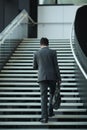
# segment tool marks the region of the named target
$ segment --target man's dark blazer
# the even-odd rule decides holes
[[[40,82],[46,80],[51,80],[56,81],[61,80],[60,75],[60,73],[58,65],[56,51],[51,49],[48,48],[50,47],[45,47],[41,48],[41,49],[34,53],[33,62],[33,67],[34,69],[38,69],[38,82]]]

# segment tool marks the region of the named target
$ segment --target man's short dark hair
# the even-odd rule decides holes
[[[46,38],[42,37],[40,41],[40,45],[43,45],[48,46],[49,44],[49,40]]]

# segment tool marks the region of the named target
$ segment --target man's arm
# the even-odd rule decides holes
[[[33,60],[33,69],[38,69],[38,65],[37,60],[36,53],[34,53]]]
[[[59,82],[60,84],[61,80],[60,72],[58,64],[56,50],[54,53],[54,65],[56,73],[57,81],[58,82]]]

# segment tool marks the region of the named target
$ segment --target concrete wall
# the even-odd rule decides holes
[[[4,12],[3,7],[4,1],[2,0],[0,0],[0,31],[4,30],[3,29],[4,24],[3,26],[4,23],[4,19],[3,15],[4,17]]]
[[[31,0],[32,1],[28,0],[0,0],[0,32],[2,32],[7,25],[20,13],[24,8],[34,20],[37,21],[37,10],[38,0],[33,1]],[[29,26],[29,37],[37,37],[37,26]]]
[[[5,1],[4,5],[5,3],[4,7],[5,11],[4,17],[5,27],[16,17],[19,12],[18,11],[18,0],[5,0]]]
[[[38,6],[38,23],[41,23],[39,24],[38,25],[38,38],[41,38],[43,36],[47,37],[51,39],[69,39],[70,36],[71,26],[75,16],[76,11],[78,7],[79,6]]]
[[[5,27],[16,17],[19,12],[18,7],[18,0],[0,0],[0,32],[2,32]]]

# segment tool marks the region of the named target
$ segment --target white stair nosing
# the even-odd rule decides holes
[[[28,42],[24,41],[19,44],[21,45],[36,45],[40,46],[40,40],[38,41],[26,41]],[[60,41],[61,42],[57,41],[49,41],[49,46],[54,45],[59,45],[63,44],[66,45],[70,45],[70,42],[68,42],[62,41],[64,42]]]
[[[0,115],[0,118],[34,118],[32,119],[36,118],[34,119],[38,118],[37,119],[41,117],[41,115],[37,115],[33,114],[35,115]],[[58,118],[61,119],[59,118],[68,119],[68,118],[71,119],[75,118],[82,119],[87,119],[87,115],[78,115],[75,114],[71,115],[54,115],[56,116],[51,118],[56,118],[54,119]]]
[[[33,61],[33,57],[31,57],[25,56],[27,57],[23,56],[19,56],[15,57],[16,56],[11,56],[10,59],[32,59]],[[72,56],[67,57],[61,56],[56,59],[62,59],[60,58],[65,59],[70,59],[70,60],[75,58]]]
[[[35,82],[34,84],[29,82],[24,82],[26,83],[20,82],[11,82],[7,81],[9,82],[4,82],[0,83],[0,85],[23,85],[21,86],[25,85],[28,86],[26,85],[30,86],[28,85],[33,85],[34,86],[39,84]],[[68,83],[61,83],[61,85],[68,86],[76,86],[78,84],[76,83],[70,83],[66,82]]]
[[[26,42],[22,41],[19,45],[34,45],[38,46],[36,45],[40,46],[40,40],[38,41],[26,41],[28,42],[24,41]],[[62,45],[62,44],[66,45],[70,45],[70,42],[66,42],[62,41],[64,42],[59,41],[61,42],[57,41],[49,41],[49,46],[54,45]]]
[[[33,77],[31,76],[37,77],[39,75],[37,74],[11,74],[7,73],[9,74],[2,74],[4,73],[0,74],[0,76],[5,77],[3,76],[8,76],[9,78],[9,76],[13,77],[17,76],[16,77],[18,76],[25,77],[25,76],[30,77],[28,76]],[[75,77],[77,75],[73,74],[61,74],[61,77],[73,77],[74,76]]]
[[[0,103],[0,106],[7,106],[5,105],[14,106],[28,106],[26,105],[31,106],[41,106],[41,103],[37,103],[37,102],[32,103],[28,102],[30,103],[22,102],[24,103],[16,102],[17,103],[9,102],[11,103],[7,102],[9,103]],[[73,107],[74,106],[78,107],[76,106],[83,106],[83,103],[77,103],[79,102],[75,103],[62,103],[61,101],[60,107],[63,106],[68,106],[66,107],[71,106]]]
[[[24,53],[26,54],[18,53],[13,53],[12,56],[23,56],[21,55],[25,56],[29,56],[30,57],[31,56],[32,58],[33,54],[26,53],[28,54]],[[59,53],[61,54],[57,54],[57,56],[73,56],[72,52],[71,54],[65,53],[66,54],[63,53]]]
[[[20,43],[18,47],[22,47],[20,46],[25,47],[29,47],[27,46],[32,47],[34,46],[35,47],[40,47],[40,46],[39,42],[38,44],[34,43],[36,44],[32,43],[34,44],[31,43],[27,44],[23,42],[21,43]],[[64,46],[65,48],[65,44],[67,46],[70,46],[70,43],[66,44],[64,43],[60,44],[62,43],[52,43],[54,44],[49,44],[49,47],[54,46],[52,47]]]
[[[22,46],[24,45],[27,46],[40,46],[40,42],[22,42],[18,45]],[[49,47],[52,46],[56,45],[54,46],[58,45],[56,46],[61,45],[67,45],[67,46],[71,44],[69,42],[65,43],[67,42],[50,42]]]
[[[18,53],[23,53],[21,54],[25,53],[29,53],[27,54],[32,53],[36,52],[36,50],[31,51],[33,50],[31,50],[27,51],[29,50],[16,50],[13,52]],[[71,50],[61,50],[59,49],[58,51],[56,50],[57,53],[68,53],[72,54]]]
[[[28,47],[30,48],[25,47],[27,48],[19,48],[19,47],[15,50],[19,51],[17,50],[24,50],[22,51],[29,50],[35,50],[33,51],[38,50],[40,49],[40,47],[32,48]],[[67,48],[62,47],[56,48],[57,47],[53,47],[49,49],[57,50],[55,51],[60,50],[71,50],[71,48],[69,47],[65,47]]]
[[[6,66],[12,66],[10,65],[15,66],[19,65],[17,66],[21,65],[20,66],[26,65],[30,66],[28,65],[33,65],[33,63],[13,63],[9,62],[11,63],[6,63]]]
[[[44,123],[44,126],[48,126],[48,124],[51,126],[55,125],[59,126],[63,125],[61,126],[65,125],[63,126],[67,125],[65,126],[69,125],[67,126],[72,126],[79,125],[77,126],[81,125],[79,126],[84,125],[82,126],[86,125],[87,125],[87,122],[85,121],[80,121],[82,122],[76,121],[78,122],[75,121],[71,122],[73,121],[69,122],[61,122],[55,121],[57,122],[52,121],[54,122],[50,121],[52,122],[49,121],[48,123]],[[28,125],[29,127],[29,121],[27,122],[28,121],[25,122],[21,121],[23,122],[17,121],[19,122],[15,122],[9,121],[11,122],[6,122],[0,121],[0,125],[2,126],[3,124],[4,126],[7,125],[5,126],[9,125],[7,126],[12,125],[18,125],[18,126],[22,125],[27,126]],[[37,126],[42,125],[43,127],[43,123],[36,121],[32,122],[30,122],[30,125],[34,125],[32,126],[37,125],[39,125]]]
[[[13,60],[15,59],[9,59],[8,62],[17,62],[21,63],[22,62],[27,63],[27,62],[29,63],[33,63],[33,60],[23,60],[19,59],[21,60],[17,59]],[[61,59],[62,60],[58,59],[58,62],[62,62],[63,64],[63,62],[67,63],[68,61],[68,63],[75,62],[75,60],[73,59],[70,60],[68,59],[65,60]]]
[[[18,47],[18,49],[22,48],[26,49],[26,48],[30,49],[28,48],[36,49],[40,49],[40,45],[36,45],[28,44],[29,45],[20,44]],[[70,44],[67,44],[65,47],[65,44],[57,44],[59,45],[55,44],[53,46],[53,44],[49,46],[50,49],[63,48],[67,48],[67,49],[71,48]]]
[[[53,42],[51,43],[56,42],[65,42],[66,44],[71,41],[68,39],[49,39],[49,42]],[[25,42],[23,41],[28,42],[40,42],[40,38],[24,38],[22,42]]]
[[[70,40],[68,39],[49,39],[49,43],[52,44],[56,43],[58,44],[65,43],[63,44],[68,44],[69,43],[70,45]],[[38,42],[40,45],[40,39],[36,38],[27,38],[27,41],[25,38],[21,43],[27,44],[28,43],[32,43],[30,44],[35,43],[37,44]]]
[[[32,66],[34,64],[32,63],[17,63],[15,62],[13,63],[9,62],[11,63],[6,63],[7,66],[24,66],[22,65],[28,66]],[[74,66],[76,64],[74,63],[59,63],[59,66],[63,65],[64,66]]]
[[[25,72],[30,72],[37,73],[39,71],[35,70],[1,70],[1,72],[16,72],[14,73],[19,72],[25,73],[23,72],[27,73]]]
[[[32,82],[33,81],[37,81],[37,78],[26,78],[22,77],[24,78],[20,78],[16,77],[18,78],[14,77],[16,78],[8,77],[10,78],[0,78],[0,81],[16,81],[14,80],[19,81],[28,81],[26,82],[31,81]],[[66,82],[71,81],[76,81],[76,79],[74,78],[62,78],[62,81],[68,81]]]
[[[21,68],[26,69],[33,69],[33,66],[5,66],[2,68],[7,69],[18,69],[16,68],[23,69]]]
[[[22,73],[32,73],[30,72],[37,74],[38,71],[36,70],[1,70],[1,72],[9,72],[7,73],[11,72],[14,73],[12,72],[19,73],[21,72]],[[75,73],[75,70],[60,70],[61,73]]]
[[[0,87],[0,90],[40,90],[40,87],[35,87],[37,86],[33,87],[20,87],[16,86],[18,87]],[[72,91],[73,90],[74,91],[79,89],[75,87],[60,87],[60,90],[71,90]]]
[[[42,93],[38,92],[1,92],[0,95],[30,95],[28,96],[33,95],[33,96],[36,95],[40,95]],[[78,92],[60,92],[61,95],[74,95],[72,96],[76,95],[80,95],[79,94]]]
[[[8,111],[16,112],[17,111],[22,112],[20,111],[27,112],[41,112],[41,109],[39,108],[5,108],[1,109],[0,107],[0,111],[3,111],[1,112],[5,111],[9,112]],[[60,108],[62,109],[59,108],[58,110],[54,110],[54,112],[86,112],[86,109],[80,108],[76,108],[78,109],[75,108],[70,109],[72,108],[68,109],[64,108],[66,109]]]
[[[39,97],[0,97],[0,101],[3,100],[27,100],[25,101],[30,100],[36,100],[34,101],[39,100],[40,102],[41,98]],[[61,97],[61,100],[67,100],[72,101],[70,100],[76,101],[80,101],[81,100],[80,97],[70,97],[72,98],[68,97],[63,97],[65,98]]]
[[[33,66],[5,66],[2,68],[7,69],[18,69],[16,68],[21,69],[33,69]],[[60,69],[75,69],[75,67],[73,66],[59,66]]]

